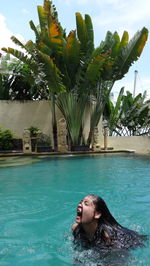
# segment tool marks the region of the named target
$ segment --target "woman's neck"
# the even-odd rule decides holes
[[[82,224],[82,226],[85,232],[88,239],[92,239],[96,231],[98,225],[97,221],[92,221],[92,223],[86,224]]]

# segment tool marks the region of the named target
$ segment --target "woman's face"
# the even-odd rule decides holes
[[[76,223],[88,224],[94,221],[95,218],[99,218],[100,216],[101,215],[97,213],[95,209],[95,205],[94,205],[92,196],[89,195],[84,198],[84,199],[80,201],[79,205],[77,206],[77,210]]]

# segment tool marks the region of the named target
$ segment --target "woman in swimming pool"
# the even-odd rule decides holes
[[[79,205],[77,206],[77,210],[76,223],[72,225],[72,230],[74,238],[74,242],[78,245],[79,244],[85,248],[92,248],[92,247],[104,249],[108,249],[112,248],[117,249],[128,249],[133,248],[137,246],[144,246],[143,241],[146,240],[146,236],[141,235],[134,231],[126,228],[120,225],[115,219],[110,212],[106,204],[102,198],[98,196],[94,195],[87,195],[84,199],[80,201]]]

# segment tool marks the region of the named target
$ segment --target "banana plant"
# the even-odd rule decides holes
[[[97,48],[94,48],[94,34],[91,17],[86,14],[84,19],[78,11],[76,14],[76,30],[71,31],[68,36],[67,36],[58,19],[58,15],[54,5],[48,0],[44,0],[43,6],[38,6],[39,25],[38,27],[30,20],[30,28],[34,31],[36,39],[35,42],[29,41],[25,44],[21,43],[18,39],[13,36],[12,40],[26,51],[24,53],[12,48],[3,48],[3,51],[13,55],[30,67],[35,77],[35,82],[39,82],[44,81],[48,89],[48,93],[47,97],[53,99],[52,101],[55,107],[55,96],[61,92],[76,94],[80,97],[85,95],[85,97],[89,96],[89,100],[94,98],[97,107],[92,108],[91,123],[89,137],[89,142],[91,142],[91,138],[94,127],[97,126],[105,105],[107,96],[110,92],[115,81],[122,78],[128,71],[130,66],[139,58],[145,45],[148,35],[148,31],[145,27],[140,31],[129,41],[129,37],[127,32],[124,32],[121,40],[117,32],[113,33],[107,32],[105,40],[101,42]],[[55,116],[53,120],[56,126],[56,120]]]
[[[128,91],[126,96],[123,96],[122,104],[122,108],[120,120],[120,124],[122,127],[126,127],[128,130],[130,135],[136,135],[143,134],[139,132],[141,132],[142,128],[147,128],[147,131],[145,131],[145,134],[149,132],[150,120],[150,100],[145,100],[146,98],[146,92],[143,93],[143,96],[140,92],[136,97],[133,97],[131,93],[129,92]]]
[[[110,99],[110,98],[107,99],[106,106],[104,114],[105,120],[106,118],[108,122],[109,132],[110,135],[114,134],[114,133],[121,136],[122,134],[129,135],[140,135],[147,134],[149,133],[150,121],[150,100],[146,100],[146,92],[143,93],[143,96],[140,92],[136,97],[133,97],[131,93],[127,91],[125,96],[124,94],[123,96],[124,90],[122,87],[118,96],[115,106],[113,104]]]
[[[128,71],[131,65],[136,61],[137,61],[142,52],[147,40],[148,36],[148,30],[144,27],[140,32],[139,30],[129,42],[129,36],[127,32],[124,32],[121,39],[116,31],[113,35],[109,30],[106,35],[105,41],[102,41],[99,47],[95,52],[99,52],[99,50],[108,56],[106,61],[104,61],[103,68],[100,75],[99,84],[105,84],[101,88],[101,94],[103,98],[102,103],[100,101],[99,96],[95,98],[97,102],[95,106],[101,104],[104,108],[99,108],[99,120],[105,108],[106,101],[113,86],[116,81],[124,77],[124,76]],[[91,125],[88,139],[89,143],[92,140],[92,136],[94,131],[94,127],[97,126],[99,121],[97,118],[97,114],[95,114],[98,110],[97,108],[94,108],[91,117]],[[108,86],[105,86],[107,80],[109,81]]]
[[[12,35],[12,40],[23,49],[27,52],[26,53],[10,48],[3,48],[4,51],[13,55],[29,66],[36,78],[35,79],[39,84],[43,79],[49,89],[49,96],[52,100],[53,106],[53,129],[55,128],[54,132],[56,132],[55,104],[55,94],[65,90],[68,92],[80,94],[85,94],[85,90],[89,93],[89,89],[97,86],[98,77],[100,72],[103,68],[102,66],[104,62],[108,57],[108,54],[101,56],[100,52],[94,55],[93,29],[90,16],[85,15],[85,21],[80,14],[76,12],[77,32],[72,30],[66,38],[65,33],[58,20],[57,13],[51,1],[45,1],[43,7],[38,6],[39,24],[37,28],[31,20],[30,23],[31,29],[35,32],[36,42],[28,41],[25,45]],[[84,43],[83,45],[82,34],[85,30],[85,33]],[[84,44],[87,48],[85,50]],[[56,140],[56,133],[54,138]]]

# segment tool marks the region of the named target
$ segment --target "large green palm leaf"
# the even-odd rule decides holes
[[[94,49],[94,33],[93,28],[92,21],[89,15],[86,14],[84,20],[82,16],[78,11],[76,14],[76,21],[77,35],[79,40],[81,44],[81,51],[82,55],[87,55],[91,54]]]
[[[48,87],[51,88],[51,91],[56,92],[65,91],[65,87],[62,82],[61,72],[60,71],[54,63],[52,59],[48,56],[45,54],[41,52],[37,51],[37,56],[39,60],[37,60],[42,62],[40,63],[44,63],[41,66],[41,68],[43,71],[44,76],[43,77],[47,83]]]
[[[66,89],[65,88],[62,82],[61,74],[59,70],[50,57],[43,53],[39,51],[38,50],[35,54],[35,50],[34,53],[33,57],[30,57],[30,58],[26,55],[24,53],[12,48],[7,48],[9,49],[3,48],[4,51],[14,56],[29,66],[36,75],[40,74],[40,72],[43,72],[43,78],[48,86],[54,92],[63,91]],[[41,62],[40,64],[38,63]]]
[[[88,52],[92,53],[91,52],[94,50],[94,35],[93,26],[91,18],[88,14],[85,14],[85,23],[87,31],[88,43]]]
[[[89,83],[91,86],[91,87],[95,85],[95,83],[96,85],[99,79],[100,81],[101,73],[103,72],[104,68],[104,62],[105,64],[108,58],[108,55],[106,54],[104,55],[98,55],[93,58],[92,59],[89,63],[86,70],[85,75],[85,85],[86,87]]]
[[[76,32],[75,31],[71,31],[67,37],[66,40],[66,42],[64,50],[64,57],[63,55],[64,63],[64,68],[63,73],[67,74],[66,75],[66,78],[65,83],[67,83],[68,87],[68,89],[72,89],[70,88],[74,87],[76,75],[74,74],[76,73],[78,68],[80,64],[80,44],[76,36]]]
[[[29,65],[33,67],[33,66],[36,67],[36,66],[33,60],[31,59],[33,58],[30,58],[22,52],[16,49],[10,48],[2,48],[2,50],[9,54],[13,55],[14,56],[20,60],[20,61],[24,62],[24,63]]]
[[[121,79],[128,71],[131,65],[136,61],[137,61],[140,56],[142,52],[148,37],[148,31],[145,27],[140,31],[138,31],[135,35],[129,42],[127,45],[123,45],[123,46],[115,61],[114,68],[116,73],[115,79]]]
[[[57,13],[55,10],[55,8],[51,1],[47,1],[45,0],[44,3],[43,7],[41,6],[39,6],[37,7],[38,11],[40,26],[40,39],[46,44],[52,47],[55,52],[55,53],[59,53],[62,51],[63,45],[63,33],[64,33],[61,27],[59,21],[58,23]]]
[[[81,47],[82,51],[86,51],[86,48],[88,39],[87,30],[86,26],[85,21],[82,17],[82,16],[78,11],[76,14],[76,19],[77,31],[77,35],[79,40],[81,44]]]

